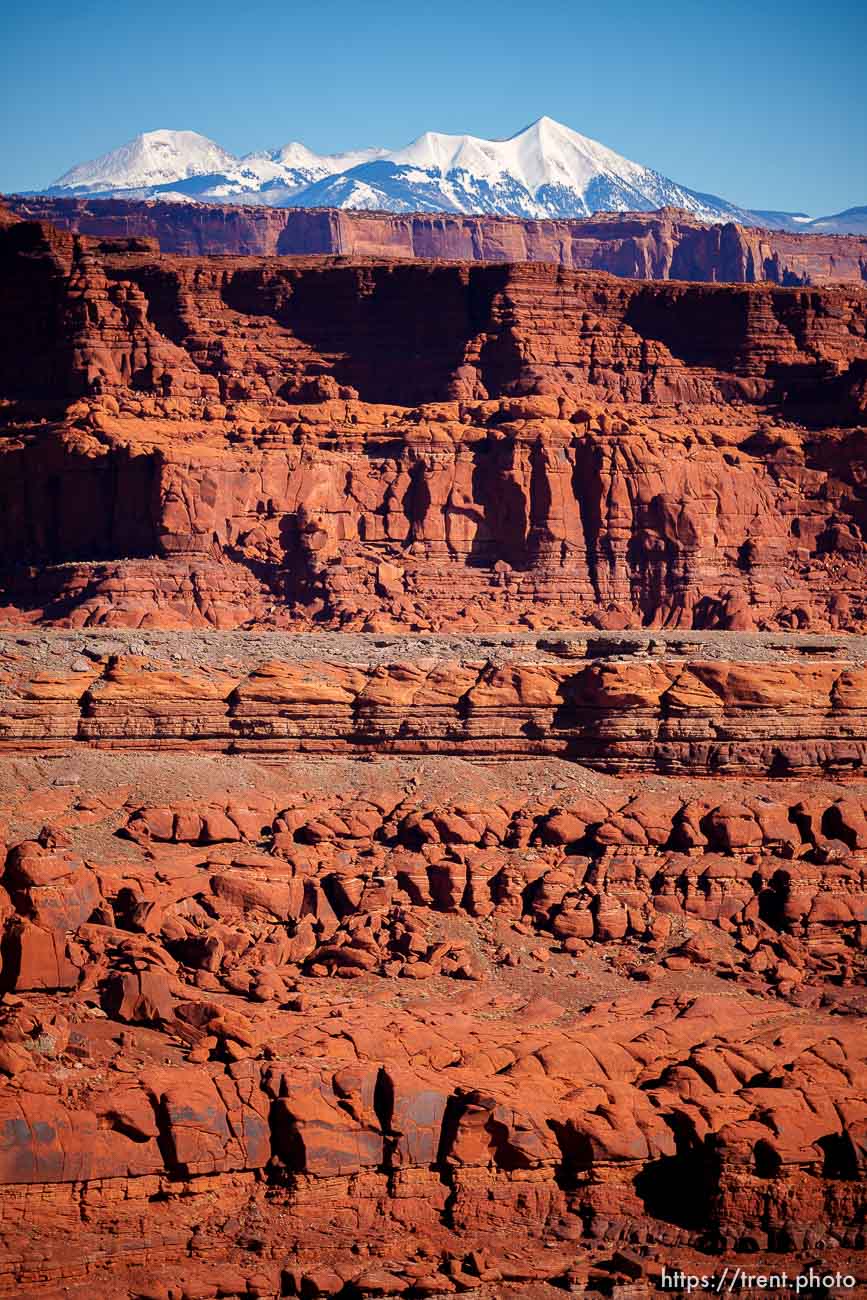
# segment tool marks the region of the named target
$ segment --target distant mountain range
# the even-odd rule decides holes
[[[667,205],[685,210],[700,220],[823,233],[867,233],[867,206],[816,219],[802,213],[748,210],[719,197],[689,189],[544,116],[509,139],[493,140],[428,132],[406,147],[392,151],[377,148],[319,156],[298,142],[238,158],[197,132],[165,130],[148,131],[116,150],[70,169],[42,193],[67,197],[147,199],[252,204],[282,207],[329,207],[407,212],[486,213],[531,218],[585,217],[597,211],[653,210]]]

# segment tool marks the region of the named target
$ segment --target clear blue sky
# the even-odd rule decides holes
[[[299,139],[320,153],[367,145],[400,146],[427,129],[503,138],[545,113],[686,185],[753,207],[802,210],[819,215],[867,203],[867,6],[857,0],[750,0],[677,0],[669,4],[572,0],[466,0],[435,3],[326,0],[299,4],[289,0],[152,0],[134,5],[130,0],[5,0],[0,17],[0,191],[43,187],[70,166],[112,149],[144,130],[162,127],[198,130],[237,154]]]

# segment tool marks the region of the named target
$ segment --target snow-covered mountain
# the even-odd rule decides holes
[[[94,160],[71,168],[54,182],[45,193],[105,197],[156,197],[215,201],[277,204],[284,198],[332,174],[370,161],[385,152],[373,149],[325,156],[317,155],[296,141],[275,150],[256,152],[239,159],[208,138],[193,131],[157,130],[143,133],[129,143]]]
[[[316,182],[303,194],[304,205],[380,208],[391,211],[442,211],[505,214],[532,218],[580,216],[603,210],[648,210],[667,205],[683,208],[709,220],[729,220],[741,216],[740,210],[723,200],[693,191],[544,116],[510,139],[495,141],[427,132],[406,148]]]
[[[157,130],[141,134],[128,144],[90,161],[71,168],[54,183],[52,190],[88,193],[153,188],[209,173],[218,173],[235,165],[237,160],[210,139],[192,131]]]
[[[172,199],[277,206],[360,208],[400,212],[414,211],[503,214],[529,218],[587,216],[596,211],[653,210],[667,205],[684,209],[702,220],[810,229],[810,219],[801,214],[753,213],[716,196],[694,191],[544,116],[504,141],[427,132],[406,147],[392,151],[377,148],[320,156],[296,141],[277,149],[234,157],[213,141],[194,132],[161,130],[144,133],[123,147],[65,173],[45,192],[52,195]]]
[[[493,141],[428,132],[403,149],[372,149],[322,156],[295,142],[274,150],[233,157],[212,141],[193,132],[152,131],[115,151],[65,172],[46,192],[53,194],[198,199],[202,201],[257,203],[275,206],[328,206],[403,211],[484,212],[528,217],[579,216],[598,210],[654,209],[669,203],[714,221],[743,216],[739,209],[721,199],[693,192],[544,116],[510,139]]]

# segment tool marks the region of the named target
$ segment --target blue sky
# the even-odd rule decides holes
[[[815,216],[867,203],[867,5],[854,2],[698,0],[661,4],[567,0],[378,3],[326,0],[299,5],[291,0],[153,0],[135,5],[128,0],[44,0],[39,4],[5,0],[0,17],[0,191],[43,187],[70,166],[116,147],[143,130],[164,127],[199,130],[236,154],[300,139],[318,153],[369,145],[399,147],[427,129],[504,138],[545,113],[692,188],[712,192],[747,206],[807,211]]]

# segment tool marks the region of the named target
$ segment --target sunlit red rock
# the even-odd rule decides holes
[[[479,1295],[480,1300],[553,1300],[566,1292],[650,1298],[667,1266],[716,1275],[730,1259],[768,1275],[816,1265],[864,1278],[867,875],[867,667],[863,465],[867,299],[863,288],[652,283],[541,265],[260,257],[163,254],[132,230],[125,245],[4,218],[0,209],[0,509],[4,521],[0,634],[0,1295],[93,1300]],[[651,215],[616,236],[623,258],[650,255],[661,224]],[[653,273],[664,276],[709,234],[683,229]],[[724,230],[703,279],[747,248]],[[387,220],[352,217],[359,240],[393,232]],[[263,239],[287,214],[246,212]],[[407,218],[400,238],[423,238],[431,223]],[[227,210],[224,238],[247,239]],[[773,279],[796,275],[780,253]],[[539,233],[508,222],[509,240]]]

